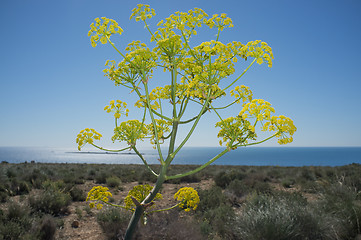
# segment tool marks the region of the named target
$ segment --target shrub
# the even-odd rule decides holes
[[[106,182],[107,177],[107,173],[105,172],[101,172],[97,174],[95,178],[95,182],[98,184],[105,184]]]
[[[67,209],[67,207],[70,203],[71,198],[69,194],[64,193],[57,190],[53,190],[49,189],[44,191],[40,194],[38,196],[34,196],[34,195],[29,197],[29,204],[35,211],[39,211],[45,213],[54,215],[58,215],[65,212]]]
[[[120,186],[121,182],[119,178],[114,176],[106,178],[106,183],[108,187],[115,188]]]
[[[231,178],[226,172],[222,171],[223,172],[219,172],[214,178],[215,184],[220,187],[224,189],[232,180]]]
[[[225,239],[234,239],[233,229],[232,226],[234,222],[235,215],[232,208],[226,204],[227,200],[223,194],[221,188],[217,186],[213,186],[210,190],[203,190],[199,191],[200,202],[197,209],[197,215],[201,222],[201,231],[205,234],[212,236],[220,236]]]
[[[12,193],[16,195],[20,195],[29,193],[31,189],[28,184],[24,181],[20,181],[17,179],[12,179],[11,181],[11,185]]]
[[[237,222],[238,229],[237,230],[239,239],[255,240],[264,239],[273,239],[286,240],[293,239],[297,240],[310,239],[333,239],[328,236],[331,231],[330,227],[328,227],[322,222],[326,216],[307,205],[307,201],[300,195],[296,194],[283,193],[277,196],[262,195],[257,194],[252,196],[245,205],[241,216]]]
[[[115,240],[120,238],[120,236],[123,236],[124,232],[123,232],[126,227],[128,222],[130,218],[130,214],[126,211],[118,208],[109,207],[111,208],[103,208],[97,215],[97,220],[99,223],[108,239],[113,239]]]
[[[227,205],[223,204],[216,208],[210,209],[203,214],[203,221],[204,221],[208,222],[211,227],[211,231],[210,235],[217,236],[221,236],[223,240],[224,239],[236,239],[236,237],[234,229],[235,218],[235,214],[232,208],[233,207],[231,207]]]
[[[7,201],[9,196],[8,195],[6,192],[0,191],[0,202],[3,203]]]
[[[219,186],[214,186],[208,190],[202,190],[198,191],[200,200],[197,210],[197,212],[204,212],[210,209],[216,208],[226,203],[226,199],[224,195],[222,194],[222,190]]]
[[[233,194],[238,197],[241,197],[248,193],[250,190],[250,188],[243,183],[243,181],[236,179],[232,181],[231,181],[229,185],[227,186],[227,190],[231,192]]]
[[[285,178],[287,179],[283,179],[282,182],[281,181],[283,187],[286,188],[290,188],[295,184],[295,180],[291,178]]]
[[[6,175],[9,179],[14,178],[17,176],[16,171],[14,169],[10,168],[9,167],[6,171]]]
[[[44,240],[50,240],[54,239],[54,237],[56,230],[56,223],[53,217],[48,215],[46,215],[42,220],[41,224],[40,225],[39,235],[39,239]]]
[[[69,191],[72,201],[85,201],[86,199],[86,193],[81,189],[75,186],[76,187],[72,187]]]
[[[21,235],[22,237],[31,227],[31,220],[29,217],[30,210],[27,206],[23,206],[19,204],[15,203],[10,203],[6,212],[2,212],[1,214],[0,229],[0,239],[21,239]]]
[[[349,187],[342,184],[337,183],[332,185],[324,192],[322,200],[318,203],[317,207],[323,211],[329,214],[329,218],[336,219],[338,220],[335,231],[337,232],[337,235],[344,239],[348,239],[355,238],[357,234],[361,233],[361,204],[359,200],[357,200],[359,193]]]
[[[26,174],[25,173],[24,180],[25,180],[30,183],[35,188],[41,189],[43,182],[47,180],[49,178],[43,172],[38,169],[33,169],[30,173]],[[52,176],[49,174],[48,174],[48,175]]]

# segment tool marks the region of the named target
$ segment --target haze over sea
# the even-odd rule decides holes
[[[340,166],[354,163],[361,164],[361,147],[248,147],[244,148],[239,148],[228,153],[217,160],[214,164],[219,165],[244,165],[267,166]],[[0,162],[19,163],[34,161],[40,163],[76,163],[99,164],[143,164],[139,157],[132,152],[127,151],[119,153],[102,152],[93,150],[77,151],[71,148],[9,147],[0,147]],[[176,164],[203,164],[223,150],[223,148],[217,147],[185,147],[179,153],[173,163]],[[148,149],[141,152],[149,164],[159,164],[158,156],[156,151],[152,149]]]

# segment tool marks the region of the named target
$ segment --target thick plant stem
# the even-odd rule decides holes
[[[134,212],[130,221],[127,229],[126,232],[124,239],[127,240],[131,240],[134,233],[136,229],[138,223],[140,219],[144,212],[144,206],[140,205],[136,207],[135,212]]]
[[[161,168],[161,170],[156,182],[155,186],[152,191],[140,205],[136,207],[135,211],[134,212],[130,221],[124,237],[124,240],[131,240],[134,234],[139,221],[143,214],[145,210],[145,206],[149,203],[153,201],[157,194],[160,190],[162,185],[165,180],[166,170],[167,167],[164,164]]]

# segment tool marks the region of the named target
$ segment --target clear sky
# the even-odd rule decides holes
[[[361,79],[360,75],[361,39],[361,0],[278,1],[234,0],[187,0],[177,1],[161,0],[153,1],[73,0],[51,1],[2,0],[0,4],[0,146],[41,146],[76,147],[75,140],[77,133],[86,127],[94,128],[103,134],[107,147],[114,127],[112,116],[102,110],[113,99],[127,100],[130,106],[133,100],[128,90],[114,86],[110,80],[103,76],[104,63],[108,59],[121,60],[110,45],[100,45],[95,48],[91,47],[87,33],[94,18],[105,16],[116,20],[124,30],[123,35],[114,40],[121,50],[132,40],[141,40],[149,44],[149,36],[142,23],[129,19],[132,9],[139,3],[150,4],[157,14],[149,23],[154,27],[158,21],[177,11],[187,11],[195,7],[201,8],[209,14],[224,13],[233,19],[234,28],[226,29],[220,39],[224,43],[236,40],[244,43],[259,39],[265,41],[272,47],[275,58],[271,70],[265,65],[256,65],[241,79],[240,83],[251,87],[256,98],[262,98],[272,103],[278,114],[283,114],[293,119],[298,129],[290,146],[361,146]],[[214,127],[215,116],[211,115],[202,121],[189,146],[218,146],[217,131]],[[131,108],[130,119],[139,117],[139,109]],[[224,117],[238,115],[239,109],[232,112],[225,112]],[[209,41],[211,34],[206,37],[198,36],[197,41]],[[277,146],[276,140],[262,146]],[[168,81],[163,76],[153,81]]]

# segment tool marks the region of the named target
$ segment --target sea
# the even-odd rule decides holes
[[[341,166],[355,163],[361,165],[361,147],[242,147],[231,151],[224,155],[213,163],[216,165],[237,165],[260,166]],[[78,151],[72,148],[27,147],[0,147],[0,162],[17,163],[31,162],[40,163],[66,163],[89,164],[143,164],[140,158],[134,152],[128,151],[116,153],[92,150],[93,151]],[[177,155],[172,164],[187,164],[202,165],[221,152],[224,148],[216,147],[184,147]],[[149,164],[159,164],[159,157],[157,151],[153,149],[147,149],[140,152]],[[164,154],[167,151],[163,150]]]

